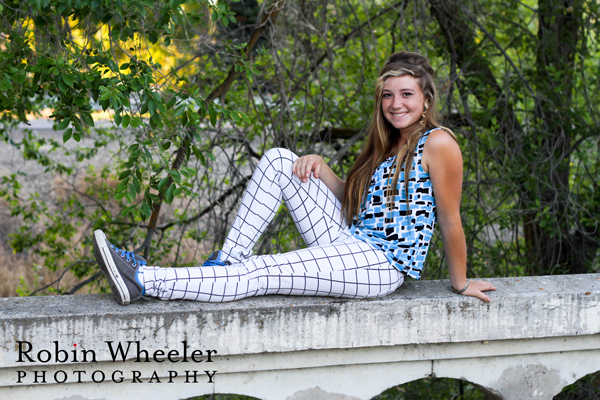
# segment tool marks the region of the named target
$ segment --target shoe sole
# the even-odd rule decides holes
[[[115,264],[110,250],[108,246],[105,234],[100,230],[96,230],[94,233],[94,254],[98,264],[104,273],[111,288],[115,301],[121,305],[128,305],[130,302],[130,298],[129,291]]]

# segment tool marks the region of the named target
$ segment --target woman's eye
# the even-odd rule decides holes
[[[384,98],[388,98],[392,96],[391,95],[390,93],[384,93],[383,96]]]

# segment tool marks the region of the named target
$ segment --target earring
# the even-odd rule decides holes
[[[424,110],[422,114],[421,120],[422,122],[425,118],[425,115],[427,111],[428,107],[428,103],[426,101],[424,104]]]

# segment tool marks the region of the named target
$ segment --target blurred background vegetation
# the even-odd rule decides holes
[[[166,267],[194,266],[222,244],[246,183],[261,154],[274,146],[288,147],[299,155],[317,153],[343,178],[362,147],[372,110],[375,78],[389,54],[403,49],[428,55],[436,72],[441,122],[456,132],[465,162],[462,214],[467,240],[469,277],[512,276],[599,272],[599,150],[600,4],[594,0],[410,0],[388,1],[342,0],[280,0],[227,2],[215,0],[38,0],[0,1],[0,138],[13,163],[0,167],[0,270],[2,296],[104,292],[108,288],[91,256],[91,231],[102,228],[116,245],[143,254],[151,264]],[[478,390],[464,381],[428,379],[388,390],[378,398],[483,398]],[[304,245],[283,208],[255,250],[259,253],[289,251]],[[439,235],[430,247],[424,279],[448,278]],[[598,398],[598,375],[590,375],[564,391],[560,399]],[[50,117],[54,131],[42,132],[28,125],[28,121]]]

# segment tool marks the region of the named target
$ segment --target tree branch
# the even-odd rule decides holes
[[[65,294],[68,295],[72,295],[78,291],[78,290],[97,279],[101,278],[103,275],[102,271],[99,271],[91,277],[81,282],[73,287],[70,291]]]
[[[286,0],[276,0],[268,12],[262,18],[259,26],[256,28],[246,46],[242,52],[242,58],[248,57],[253,50],[261,34],[269,24],[273,24],[284,4]],[[149,221],[148,228],[145,240],[136,252],[144,251],[144,257],[148,259],[149,250],[153,235],[155,233],[162,203],[164,199],[161,193],[158,202],[153,204],[153,210]],[[232,66],[225,80],[215,89],[210,93],[206,99],[208,101],[212,101],[217,98],[223,96],[228,90],[233,82],[239,75],[239,71],[236,71],[237,64]],[[188,132],[183,142],[178,149],[176,157],[171,166],[171,170],[177,170],[184,164],[192,138]],[[173,182],[170,176],[165,187],[169,187]]]
[[[70,270],[75,266],[79,264],[92,264],[96,262],[92,260],[79,260],[69,265],[62,273],[59,278],[43,287],[36,290],[29,294],[29,296],[33,296],[34,294],[39,292],[55,284],[56,282],[57,286],[57,290],[58,292],[60,282],[66,273]],[[89,283],[87,280],[85,284]]]
[[[185,225],[197,220],[205,215],[212,210],[221,203],[238,189],[245,186],[252,176],[252,175],[245,176],[240,182],[232,186],[226,191],[215,201],[200,211],[195,215],[182,221],[176,221],[169,223],[157,228],[159,230],[165,230],[173,226],[178,225]]]

